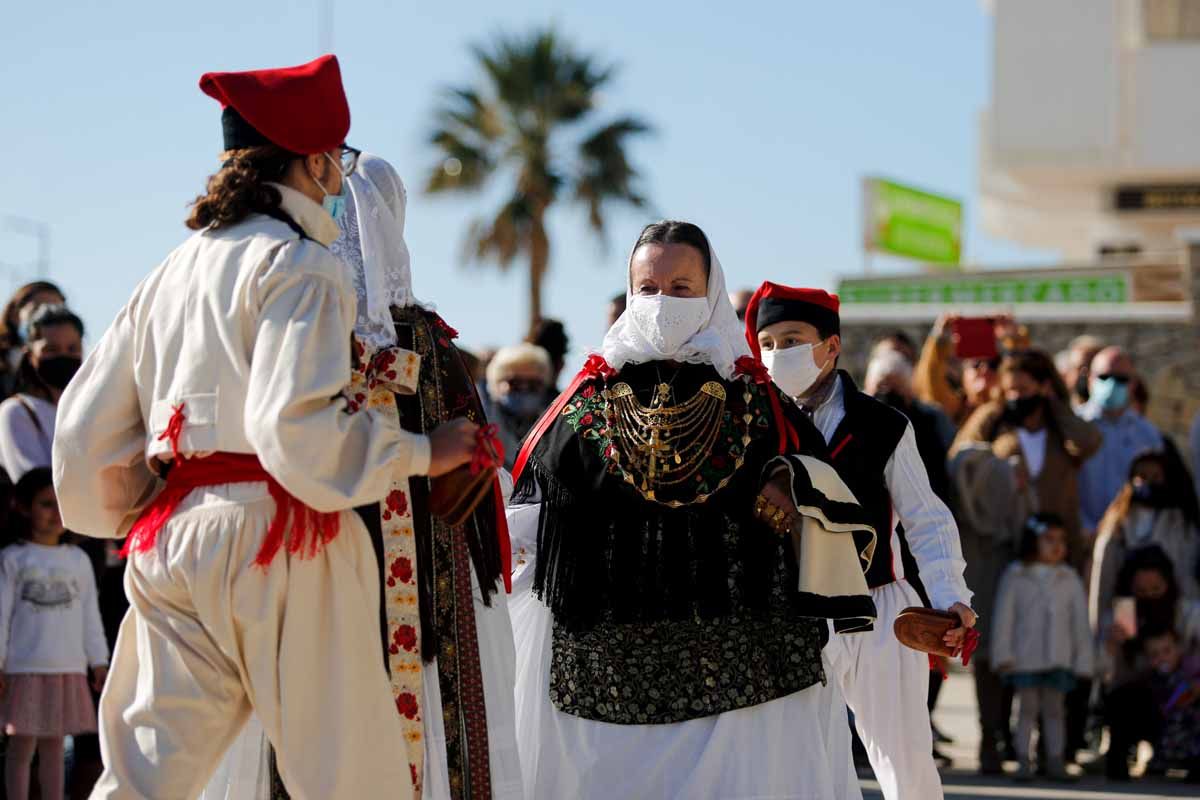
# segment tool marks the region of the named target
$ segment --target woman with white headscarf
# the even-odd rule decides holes
[[[627,308],[572,384],[531,431],[514,468],[517,487],[508,513],[514,553],[512,613],[517,649],[516,715],[522,768],[528,798],[794,798],[801,800],[860,797],[847,752],[831,753],[826,742],[844,716],[824,692],[821,652],[828,634],[822,618],[834,618],[842,631],[867,626],[874,614],[860,570],[874,537],[852,497],[827,465],[794,454],[825,451],[819,434],[777,391],[750,353],[725,288],[723,271],[702,230],[691,223],[667,221],[645,227],[630,257]],[[807,540],[834,542],[820,555],[797,557],[790,540],[756,518],[756,497],[784,454],[794,473],[793,498]],[[813,577],[824,569],[838,581]]]
[[[408,761],[415,797],[434,800],[490,798],[517,800],[523,793],[515,736],[512,690],[515,656],[506,600],[509,549],[500,486],[460,524],[450,524],[431,513],[431,482],[420,477],[395,483],[385,502],[357,509],[372,538],[381,567],[380,651],[388,666],[393,696],[379,698],[400,715],[405,741],[397,743],[396,758]],[[394,167],[379,157],[363,153],[350,177],[347,208],[339,223],[343,234],[330,248],[350,268],[358,297],[352,383],[344,392],[352,411],[363,408],[396,415],[404,430],[429,431],[450,419],[464,417],[483,425],[486,421],[467,369],[452,341],[455,331],[413,296],[409,253],[404,237],[407,192]],[[274,773],[267,745],[251,733],[234,746],[202,800],[282,799],[288,797]],[[380,787],[375,797],[388,798],[388,787]]]

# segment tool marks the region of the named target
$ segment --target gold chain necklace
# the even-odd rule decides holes
[[[694,475],[711,453],[719,432],[725,408],[726,390],[719,382],[709,381],[690,399],[680,405],[670,406],[672,390],[668,383],[659,383],[648,409],[639,402],[628,383],[619,383],[607,392],[610,428],[615,451],[613,458],[625,471],[625,480],[636,488],[648,500],[656,500],[656,491],[664,487],[678,485]]]

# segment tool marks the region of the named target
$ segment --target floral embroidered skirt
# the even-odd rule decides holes
[[[94,702],[85,675],[80,673],[65,674],[8,674],[3,695],[0,699],[0,724],[7,735],[51,737],[97,732],[97,720]]]

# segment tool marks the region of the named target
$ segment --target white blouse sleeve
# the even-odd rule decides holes
[[[0,464],[14,483],[29,471],[36,468],[49,466],[47,458],[45,434],[38,430],[30,415],[31,412],[16,395],[0,404]]]
[[[938,609],[947,609],[956,602],[969,605],[972,595],[963,578],[965,564],[957,527],[951,512],[931,488],[926,470],[917,448],[913,427],[910,422],[885,468],[885,478],[895,510],[903,526],[905,537],[933,606]]]
[[[269,270],[262,282],[255,344],[251,356],[244,425],[247,437],[266,470],[292,494],[317,511],[333,512],[380,500],[386,495],[393,479],[428,473],[430,457],[429,437],[404,432],[393,419],[366,409],[350,415],[340,394],[351,376],[351,337],[354,317],[353,292],[334,277],[300,270]],[[288,259],[300,242],[283,245],[275,260]]]
[[[55,487],[64,524],[69,530],[97,537],[118,538],[125,536],[141,508],[151,500],[161,483],[146,464],[144,454],[147,435],[137,393],[134,369],[134,346],[130,306],[122,310],[61,397],[58,406],[52,459]]]

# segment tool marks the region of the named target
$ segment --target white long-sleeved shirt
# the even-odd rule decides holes
[[[404,432],[392,418],[367,410],[349,415],[339,393],[350,381],[350,346],[357,301],[350,275],[325,246],[338,236],[338,226],[320,206],[296,190],[278,185],[284,210],[311,238],[303,239],[283,221],[257,214],[230,228],[198,232],[185,241],[139,286],[60,399],[53,457],[55,482],[64,522],[70,529],[101,537],[121,537],[161,486],[151,461],[171,458],[171,442],[165,434],[175,408],[182,407],[186,419],[178,445],[185,456],[217,452],[256,454],[267,472],[291,494],[317,511],[330,512],[378,501],[387,494],[393,478],[427,473],[430,461],[429,438]]]
[[[0,463],[14,484],[32,469],[50,466],[52,444],[55,428],[56,408],[53,403],[32,395],[21,394],[12,396],[0,403]]]
[[[33,543],[19,543],[0,550],[0,672],[20,674],[59,674],[86,673],[87,666],[107,665],[109,653],[100,615],[94,575],[88,556],[79,548],[71,545],[50,546]]]
[[[910,422],[886,464],[883,476],[892,500],[894,521],[902,524],[905,539],[918,567],[921,579],[934,607],[945,610],[958,601],[969,605],[972,595],[963,578],[965,567],[957,526],[950,511],[932,489],[917,447],[913,428]],[[845,416],[843,381],[839,375],[827,399],[813,412],[812,421],[829,444]],[[893,573],[899,578],[904,575],[896,526],[890,531],[877,531],[879,537],[889,536],[892,540]]]

